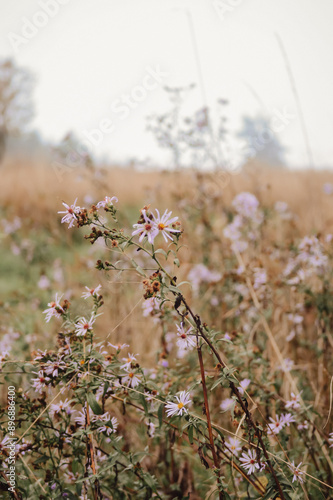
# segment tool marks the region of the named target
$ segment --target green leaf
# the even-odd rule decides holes
[[[158,254],[162,254],[165,258],[166,259],[168,258],[168,254],[162,249],[161,248],[157,249],[154,253],[154,255]]]
[[[190,443],[193,444],[193,425],[190,425],[188,429],[188,435]]]
[[[174,264],[179,268],[180,267],[180,263],[178,258],[177,258],[175,259],[174,260]]]
[[[146,273],[144,271],[134,260],[135,259],[131,259],[132,264],[139,274],[145,277],[146,277]]]
[[[98,403],[97,402],[94,395],[91,393],[87,393],[87,400],[89,405],[93,411],[95,415],[100,415],[103,413],[102,409]]]
[[[160,429],[162,427],[163,419],[164,403],[163,403],[159,406],[158,411],[158,415],[159,425]]]

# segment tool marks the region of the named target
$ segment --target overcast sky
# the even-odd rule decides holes
[[[333,0],[228,0],[217,2],[206,0],[23,0],[0,0],[0,56],[13,56],[18,63],[32,70],[36,77],[35,95],[36,115],[33,125],[48,139],[59,140],[71,129],[83,138],[84,132],[97,128],[102,121],[106,130],[95,151],[117,159],[153,157],[159,158],[153,139],[145,130],[145,117],[153,112],[160,113],[169,108],[163,86],[185,86],[193,82],[199,84],[188,103],[189,109],[199,109],[204,103],[189,20],[192,19],[208,106],[214,107],[218,97],[228,99],[227,115],[231,132],[240,128],[242,115],[255,116],[264,112],[271,117],[284,110],[295,116],[279,133],[279,138],[288,148],[288,162],[295,166],[306,165],[308,161],[298,113],[285,64],[275,34],[279,34],[284,43],[295,79],[316,167],[333,165],[333,57]],[[131,92],[134,97],[126,106],[127,110],[118,106]],[[153,77],[157,67],[163,75]]]

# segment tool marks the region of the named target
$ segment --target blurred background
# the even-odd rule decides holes
[[[63,201],[87,206],[107,196],[118,196],[124,225],[129,227],[136,221],[139,208],[146,204],[177,210],[195,243],[200,234],[203,200],[211,202],[210,213],[219,216],[217,230],[219,235],[229,216],[226,208],[238,192],[246,190],[255,193],[261,203],[272,206],[277,202],[287,203],[293,215],[290,234],[328,231],[331,225],[333,182],[332,160],[333,98],[333,68],[331,62],[333,4],[330,0],[316,2],[309,0],[211,0],[166,1],[154,0],[24,0],[0,1],[1,12],[0,25],[0,302],[4,319],[2,329],[7,332],[9,325],[26,335],[30,342],[37,342],[45,328],[42,315],[36,316],[35,311],[44,308],[56,291],[70,298],[86,286],[95,286],[102,279],[93,266],[105,250],[103,246],[89,248],[80,233],[62,226],[57,211],[61,210]],[[112,296],[112,308],[104,315],[104,330],[111,331],[139,303],[142,292],[118,277],[105,277],[104,286]],[[116,333],[119,337],[146,325],[141,313],[133,314]],[[204,258],[195,247],[183,255],[184,277],[193,265]],[[186,204],[194,205],[195,219],[187,222]]]

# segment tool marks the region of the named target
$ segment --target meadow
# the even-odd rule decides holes
[[[276,169],[254,163],[245,166],[239,174],[224,176],[192,170],[166,171],[138,171],[129,168],[71,169],[60,182],[49,164],[9,160],[1,168],[0,228],[1,394],[0,430],[2,434],[0,453],[5,468],[10,467],[9,425],[13,398],[7,398],[8,387],[15,387],[15,443],[16,457],[14,487],[4,473],[0,479],[0,497],[36,499],[62,498],[103,499],[159,498],[164,499],[333,499],[332,350],[333,173],[322,171]]]

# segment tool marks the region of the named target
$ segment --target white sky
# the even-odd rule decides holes
[[[301,102],[316,166],[333,165],[333,67],[332,63],[333,31],[333,0],[224,0],[223,5],[235,5],[221,20],[212,0],[68,0],[67,5],[59,5],[59,10],[26,44],[21,43],[16,53],[8,38],[10,32],[21,36],[25,17],[32,22],[45,0],[0,0],[0,56],[14,56],[18,64],[29,67],[36,75],[37,83],[35,91],[36,117],[33,124],[48,139],[59,140],[71,129],[83,138],[83,131],[96,128],[102,119],[108,118],[114,122],[115,131],[104,135],[102,143],[95,148],[96,153],[118,159],[151,157],[160,158],[152,137],[145,130],[145,116],[151,113],[160,113],[168,109],[168,101],[161,85],[180,86],[198,82],[198,72],[190,33],[187,11],[192,16],[208,103],[213,107],[218,97],[229,99],[228,115],[230,130],[239,130],[242,115],[256,116],[264,110],[249,88],[259,96],[270,116],[284,108],[297,116],[297,110],[284,61],[274,34],[280,35],[287,51]],[[111,110],[112,103],[141,83],[147,72],[146,67],[158,66],[169,75],[156,89],[148,91],[146,98],[121,121],[120,115]],[[289,149],[288,160],[293,165],[298,166],[307,164],[306,150],[298,116],[278,136]],[[190,99],[189,106],[194,110],[204,105],[199,86]]]

